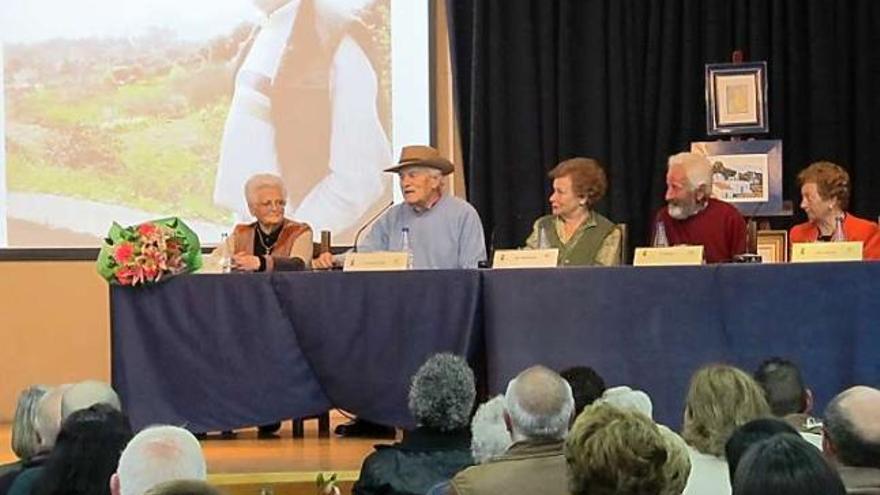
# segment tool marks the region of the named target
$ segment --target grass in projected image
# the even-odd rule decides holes
[[[124,206],[160,216],[172,215],[224,225],[232,221],[232,212],[212,202],[222,134],[232,92],[238,54],[253,30],[253,24],[245,23],[226,35],[202,42],[181,40],[173,30],[156,29],[148,34],[127,39],[106,38],[56,39],[34,43],[9,43],[4,48],[5,64],[7,172],[8,189],[12,193],[40,193]],[[377,76],[386,101],[390,103],[390,16],[388,0],[379,0],[361,15],[383,57]],[[390,115],[390,104],[383,112]]]
[[[39,83],[27,81],[27,74],[8,69],[9,113],[7,131],[9,189],[13,191],[47,193],[118,204],[159,214],[173,214],[199,218],[220,223],[227,221],[230,213],[213,205],[212,194],[219,149],[218,145],[227,111],[233,76],[227,60],[201,62],[191,54],[182,60],[95,64],[80,68],[67,64],[54,67],[48,59],[45,66],[33,58],[28,61],[29,70],[52,71],[38,76]],[[94,60],[114,58],[95,56],[98,42],[90,41],[89,57]],[[112,52],[116,44],[108,43],[105,51]]]

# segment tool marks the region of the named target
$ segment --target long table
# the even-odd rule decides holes
[[[628,384],[645,390],[653,398],[655,418],[677,428],[690,375],[700,365],[720,360],[752,370],[763,358],[778,354],[799,363],[821,406],[842,388],[858,383],[880,385],[880,263],[839,263],[807,265],[722,265],[695,267],[643,268],[628,267],[493,271],[462,270],[391,273],[294,273],[181,276],[155,288],[111,288],[113,382],[136,427],[158,422],[186,425],[194,431],[213,431],[311,415],[336,406],[375,421],[411,428],[407,397],[410,377],[427,356],[444,350],[466,356],[490,394],[503,392],[508,380],[524,367],[540,363],[557,369],[580,364],[593,366],[610,384]]]

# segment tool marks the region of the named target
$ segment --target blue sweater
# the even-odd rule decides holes
[[[402,229],[409,228],[410,243],[413,251],[413,268],[418,269],[439,269],[476,268],[479,261],[486,260],[485,241],[481,222],[478,213],[470,204],[456,197],[444,195],[430,209],[418,212],[411,206],[405,203],[396,205],[378,219],[358,249],[362,252],[381,251],[402,251]]]

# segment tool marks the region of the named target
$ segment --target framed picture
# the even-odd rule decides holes
[[[706,109],[707,135],[716,135],[761,134],[769,132],[767,97],[767,62],[756,62],[752,63],[728,64],[706,64]]]
[[[762,263],[783,263],[788,262],[788,232],[784,230],[765,230],[757,232],[757,254],[761,255],[762,259]]]
[[[749,217],[786,215],[790,214],[784,206],[782,195],[782,140],[750,140],[748,141],[731,141],[697,142],[691,144],[691,151],[707,157],[712,165],[713,177],[713,197],[730,203],[737,207],[743,215]]]

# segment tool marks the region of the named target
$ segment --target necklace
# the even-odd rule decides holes
[[[266,243],[265,237],[269,237],[270,234],[263,234],[262,230],[259,226],[256,226],[257,237],[260,244],[264,249],[266,254],[269,254],[274,246],[278,239],[277,237],[270,243]]]

